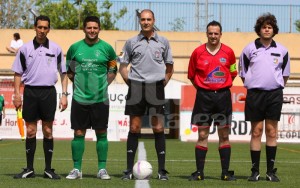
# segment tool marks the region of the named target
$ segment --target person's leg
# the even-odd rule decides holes
[[[103,129],[99,129],[95,131],[96,133],[97,140],[96,144],[96,148],[98,159],[98,170],[97,177],[103,180],[107,180],[111,179],[106,169],[107,160],[108,148],[107,132],[107,128]]]
[[[53,138],[53,134],[52,136],[53,128],[52,130],[53,125],[53,121],[49,122],[50,121],[42,121],[42,128],[44,137],[43,141],[43,145],[45,160],[45,165],[44,178],[56,179],[60,179],[60,177],[54,172],[55,170],[51,168],[52,158],[54,149]]]
[[[157,155],[158,161],[158,171],[166,170],[165,169],[165,164],[166,148],[166,144],[164,130],[164,119],[163,115],[157,115],[151,117],[151,122],[154,135],[155,139],[155,147]]]
[[[15,179],[26,178],[30,178],[35,177],[34,168],[34,159],[36,148],[36,138],[37,126],[37,122],[26,122],[26,138],[25,142],[26,156],[27,167],[23,169],[24,170],[20,173],[15,175],[14,177]]]
[[[267,180],[272,181],[279,181],[278,177],[275,174],[277,170],[278,169],[274,169],[275,160],[276,156],[277,146],[277,138],[278,128],[277,130],[278,125],[278,121],[276,120],[268,120],[267,118],[265,127],[266,141],[266,150],[267,168]]]
[[[42,124],[42,129],[44,137],[43,141],[43,145],[45,160],[45,168],[46,170],[50,170],[51,168],[52,158],[54,146],[53,148],[53,137],[52,132],[53,122],[49,122],[43,121]]]
[[[231,146],[229,140],[229,130],[228,126],[218,126],[219,145],[219,152],[221,163],[222,170],[222,174],[226,174],[228,171],[230,163],[231,151]]]
[[[98,170],[105,169],[106,169],[106,165],[108,149],[107,131],[106,129],[102,129],[100,130],[95,130],[96,136],[97,137],[96,148],[98,159]]]
[[[127,139],[127,147],[126,145],[127,158],[126,165],[127,163],[127,168],[123,173],[122,180],[128,180],[133,179],[132,171],[134,164],[135,155],[138,147],[138,139],[140,138],[142,121],[142,116],[144,115],[146,107],[145,98],[144,83],[139,82],[135,81],[129,81],[129,87],[126,102],[125,111],[125,115],[129,115],[130,122],[129,125],[130,126]]]
[[[209,127],[203,127],[199,126],[198,129],[198,139],[195,148],[195,153],[196,163],[197,171],[200,172],[204,172],[204,168],[205,164],[206,156],[208,149],[208,141],[209,131]]]
[[[254,122],[251,122],[251,132],[250,149],[252,165],[252,169],[258,172],[259,172],[260,159],[261,147],[261,140],[263,132],[263,121],[258,121]]]
[[[261,90],[255,89],[248,89],[245,104],[245,121],[250,121],[251,123],[251,131],[250,150],[250,154],[252,163],[251,168],[251,174],[248,178],[248,181],[258,181],[260,176],[260,166],[261,144],[261,140],[263,132],[264,122],[266,118],[266,112],[268,105],[268,100],[269,92]]]
[[[56,107],[57,101],[57,95],[56,90],[54,86],[50,86],[52,87],[34,87],[32,90],[35,94],[37,96],[35,100],[37,100],[37,108],[38,112],[37,113],[39,117],[42,121],[43,141],[43,145],[45,160],[45,165],[44,178],[56,179],[60,179],[60,178],[55,172],[54,174],[54,169],[51,168],[52,158],[54,149],[53,132],[53,122],[55,118]]]
[[[74,137],[72,141],[71,140],[72,155],[73,163],[73,167],[74,169],[78,169],[80,172],[82,169],[82,161],[83,155],[85,148],[85,138],[86,130],[74,130]]]
[[[265,125],[266,143],[266,152],[267,168],[266,179],[269,181],[276,182],[280,181],[276,175],[275,174],[277,170],[274,166],[276,155],[277,147],[278,125],[278,121],[280,121],[282,107],[283,101],[283,93],[282,89],[276,89],[278,90],[270,91],[268,94],[268,107],[266,111]]]
[[[204,168],[206,156],[208,149],[207,145],[208,143],[209,130],[209,126],[198,126],[198,138],[197,142],[195,146],[195,152],[196,166],[197,170],[191,174],[191,175],[188,180],[191,181],[205,180],[204,173]]]
[[[37,126],[37,122],[26,122],[26,142],[25,140],[26,153],[27,169],[34,169],[33,167],[34,159],[36,148],[36,140]]]
[[[14,178],[23,178],[34,177],[34,159],[36,147],[36,142],[37,124],[37,120],[39,120],[40,119],[39,114],[38,100],[35,99],[39,97],[39,92],[36,91],[35,88],[25,86],[23,94],[22,116],[25,121],[26,129],[26,138],[25,143],[26,155],[27,167],[21,173],[14,176]]]
[[[83,155],[85,148],[85,137],[86,131],[85,129],[79,130],[81,129],[76,130],[74,129],[74,137],[72,141],[71,142],[72,157],[73,163],[73,168],[70,172],[66,178],[69,179],[82,179],[82,161]],[[71,127],[73,128],[75,127]]]
[[[132,170],[134,164],[134,160],[135,156],[138,146],[138,140],[140,136],[141,126],[142,120],[141,116],[130,116],[130,129],[128,134],[127,143],[127,170]]]
[[[234,176],[234,171],[229,171],[230,162],[231,154],[231,146],[229,140],[229,126],[225,125],[227,126],[220,126],[218,127],[219,143],[219,152],[221,163],[222,171],[221,175],[221,179],[225,181],[235,181],[236,179]]]

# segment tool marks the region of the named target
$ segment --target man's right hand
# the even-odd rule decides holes
[[[22,99],[20,95],[15,95],[13,101],[13,103],[16,109],[17,109],[21,108],[22,104]]]

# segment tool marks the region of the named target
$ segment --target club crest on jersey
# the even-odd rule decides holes
[[[276,58],[274,58],[273,61],[274,64],[278,64],[278,59]]]
[[[98,57],[102,54],[101,53],[99,50],[95,50],[95,56]]]
[[[220,63],[224,64],[225,62],[226,64],[226,58],[223,58],[223,57],[219,59]]]

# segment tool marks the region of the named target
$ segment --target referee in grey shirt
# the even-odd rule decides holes
[[[173,73],[173,61],[170,47],[167,39],[158,35],[154,30],[155,17],[153,11],[146,9],[141,12],[140,17],[141,32],[136,36],[127,41],[119,58],[120,67],[119,70],[122,77],[129,87],[125,110],[125,115],[130,115],[130,128],[127,141],[127,168],[124,172],[123,180],[128,180],[133,179],[132,170],[134,163],[135,154],[138,146],[138,139],[140,136],[142,120],[142,116],[146,113],[150,116],[155,139],[155,147],[158,159],[158,180],[168,180],[167,172],[165,169],[165,157],[166,151],[164,129],[164,109],[165,99],[164,88],[170,79]],[[129,72],[127,68],[129,64],[131,64]]]

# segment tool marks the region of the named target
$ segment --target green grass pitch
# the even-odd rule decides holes
[[[268,182],[265,179],[266,160],[265,162],[265,146],[262,147],[261,160],[261,180],[258,182],[248,182],[247,177],[251,174],[250,170],[251,166],[249,150],[249,143],[232,143],[232,149],[230,170],[234,170],[238,181],[232,182],[225,182],[220,180],[221,167],[220,163],[217,143],[209,143],[206,163],[204,172],[206,177],[205,181],[194,181],[192,182],[187,180],[191,173],[195,171],[194,147],[195,143],[181,141],[168,139],[167,144],[166,169],[170,172],[169,177],[170,181],[160,181],[156,179],[157,175],[157,162],[153,139],[139,139],[144,142],[147,155],[147,160],[153,165],[153,176],[149,183],[150,188],[168,187],[173,188],[214,187],[218,188],[227,187],[245,187],[254,188],[259,187],[263,188],[268,187],[284,187],[293,188],[300,187],[300,181],[299,177],[300,173],[300,149],[299,144],[278,143],[278,147],[275,167],[278,167],[278,177],[282,180],[278,183]],[[112,178],[111,180],[100,180],[96,178],[97,168],[97,158],[95,148],[95,142],[86,140],[86,144],[83,163],[83,179],[79,180],[68,180],[64,178],[72,168],[71,151],[70,140],[56,140],[54,144],[54,153],[52,165],[63,179],[59,180],[51,180],[43,178],[44,158],[41,140],[38,140],[35,158],[35,166],[36,178],[13,180],[13,175],[20,172],[22,167],[25,167],[25,155],[24,142],[17,140],[4,140],[0,142],[0,188],[38,188],[42,187],[49,188],[97,188],[101,187],[110,188],[135,188],[135,180],[129,181],[121,181],[122,172],[126,167],[126,142],[109,142],[109,150],[107,166],[108,172]]]

